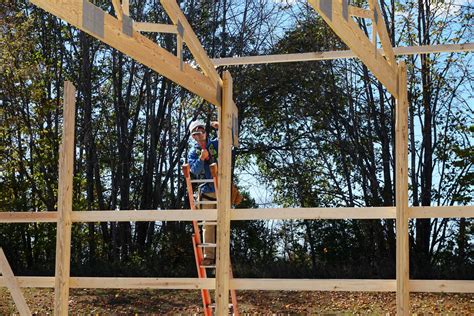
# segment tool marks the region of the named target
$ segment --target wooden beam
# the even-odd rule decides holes
[[[396,292],[396,280],[390,279],[260,279],[256,278],[248,279],[236,278],[238,279],[232,279],[230,287],[237,290],[271,290],[316,291],[345,291]],[[430,292],[437,293],[441,292],[448,293],[474,293],[474,280],[410,280],[410,290],[414,292]]]
[[[25,223],[44,222],[42,223],[49,222],[57,222],[57,212],[53,211],[49,212],[6,212],[2,211],[0,214],[0,223]]]
[[[230,200],[231,196],[231,176],[232,154],[232,115],[233,93],[233,83],[232,78],[229,72],[225,71],[223,75],[223,94],[222,106],[219,110],[219,151],[218,174],[219,184],[217,197],[218,201],[217,226],[217,251],[216,274],[216,315],[228,315],[229,311],[229,285],[230,275],[229,271],[230,263],[230,228],[231,206]]]
[[[68,315],[69,288],[70,260],[71,246],[71,229],[72,223],[71,219],[72,205],[73,178],[74,162],[74,142],[75,120],[75,98],[76,90],[72,83],[66,81],[64,84],[64,93],[63,126],[62,139],[59,151],[59,170],[58,193],[58,217],[57,228],[56,251],[55,286],[55,315]]]
[[[122,22],[110,15],[104,12],[103,32],[103,36],[94,33],[83,26],[83,0],[63,0],[59,2],[47,0],[31,0],[32,3],[62,19],[83,31],[84,31],[111,46],[164,76],[215,105],[220,106],[221,99],[220,94],[222,88],[198,71],[187,64],[186,63],[181,71],[180,62],[178,58],[138,32],[133,31],[131,37],[122,32]],[[126,15],[126,1],[124,1],[122,7]]]
[[[384,52],[383,56],[384,55],[391,66],[394,72],[397,73],[398,67],[394,54],[391,41],[389,36],[380,6],[378,0],[370,0],[369,4],[373,12],[374,18],[372,22],[375,24],[375,29],[380,38],[382,44],[382,48]]]
[[[311,291],[366,291],[389,292],[395,291],[396,285],[395,280],[371,279],[243,279],[240,278],[231,280],[231,287],[238,290],[266,290]]]
[[[398,92],[397,87],[396,73],[389,63],[385,59],[376,49],[374,45],[370,41],[365,34],[351,18],[344,18],[342,8],[342,0],[308,0],[311,5],[323,18],[326,22],[347,46],[354,52],[376,77],[387,89],[392,95],[396,97]],[[331,7],[327,9],[322,9],[328,5]],[[320,5],[323,1],[323,6]]]
[[[236,221],[240,220],[313,219],[396,219],[396,207],[339,207],[337,208],[276,208],[254,209],[231,209],[231,220]],[[185,210],[124,210],[116,211],[104,210],[102,211],[72,211],[71,216],[72,222],[143,221],[191,221],[196,220],[215,221],[217,217],[217,210],[201,210],[197,211]],[[474,205],[467,206],[429,206],[409,207],[409,218],[474,218]],[[57,212],[2,212],[0,214],[0,223],[35,223],[57,222]]]
[[[396,207],[338,207],[336,208],[275,208],[253,209],[233,209],[231,212],[231,220],[278,220],[301,219],[311,219],[315,220],[322,219],[396,219]],[[427,206],[423,207],[409,207],[408,218],[474,218],[474,206],[450,206],[430,207]]]
[[[395,125],[396,130],[395,134],[396,192],[396,266],[397,291],[396,295],[397,309],[397,315],[409,315],[410,311],[409,298],[409,260],[408,203],[408,110],[407,81],[406,66],[404,62],[401,62],[398,69],[398,87],[399,91],[397,99],[395,116],[396,120]]]
[[[32,314],[21,291],[19,283],[15,277],[6,257],[2,248],[0,246],[0,272],[3,277],[4,282],[6,287],[8,288],[10,292],[14,302],[20,315],[24,316],[28,316],[32,315]]]
[[[301,291],[363,291],[396,292],[396,280],[379,279],[244,279],[230,279],[230,288],[238,290],[287,290],[291,289]],[[98,277],[70,277],[70,288],[113,288],[142,289],[146,288],[157,289],[215,289],[215,279],[211,278],[204,279],[192,278],[120,278]],[[452,293],[474,293],[474,280],[410,280],[410,291],[415,292]],[[29,277],[16,277],[18,283],[21,288],[54,288],[54,277]],[[5,287],[7,283],[4,277],[0,276],[0,287]]]
[[[430,292],[437,293],[474,293],[474,280],[409,280],[410,288],[410,292],[424,292],[428,293]]]
[[[394,207],[362,207],[360,208],[276,208],[254,209],[233,209],[231,212],[231,220],[274,220],[278,219],[282,220],[295,219],[311,219],[315,220],[320,219],[380,219],[395,218],[396,211]]]
[[[122,7],[123,13],[127,15],[128,16],[130,16],[129,1],[130,0],[123,0]]]
[[[126,211],[80,211],[72,212],[71,218],[73,222],[102,222],[113,221],[119,222],[142,221],[195,221],[199,220],[206,221],[215,221],[217,218],[217,210],[213,209],[207,209],[205,210],[198,210],[194,211],[188,210],[148,210]]]
[[[114,8],[115,14],[116,14],[119,21],[123,20],[122,19],[122,15],[123,15],[122,11],[122,7],[120,1],[121,0],[112,0],[112,3]]]
[[[348,7],[349,15],[354,16],[361,18],[369,19],[373,19],[374,16],[373,11],[368,10],[357,7],[350,5]]]
[[[18,283],[21,288],[54,288],[54,284],[55,282],[54,277],[31,276],[26,277],[18,276],[16,279]],[[7,282],[4,277],[0,276],[0,287],[7,287]]]
[[[98,288],[131,289],[192,289],[190,290],[199,289],[214,289],[215,285],[215,280],[212,278],[201,279],[197,278],[115,278],[111,277],[107,278],[89,277],[82,277],[78,278],[71,278],[71,288]]]
[[[216,70],[215,66],[209,58],[189,23],[175,0],[161,0],[161,3],[167,13],[174,24],[183,26],[183,40],[189,49],[199,65],[207,76],[209,77],[214,85],[222,86],[222,80]]]
[[[432,206],[409,207],[409,217],[412,218],[474,218],[474,205],[464,206],[440,206],[436,207]]]
[[[167,24],[150,23],[146,22],[134,22],[134,27],[137,31],[144,32],[148,32],[167,33],[178,34],[177,25]]]
[[[264,55],[258,56],[234,57],[212,59],[212,61],[217,67],[222,66],[230,66],[245,65],[260,64],[283,63],[298,62],[317,61],[338,59],[351,58],[357,58],[356,54],[350,50],[346,50],[342,51],[312,52],[307,53],[287,54]],[[393,47],[394,54],[398,56],[403,55],[413,55],[420,54],[441,53],[464,52],[474,51],[474,43],[467,43],[463,44],[430,45],[400,47]],[[384,53],[383,49],[378,49],[379,53],[383,55]]]
[[[124,289],[188,289],[192,290],[197,289],[215,289],[215,279],[213,278],[202,279],[196,278],[138,278],[92,277],[70,277],[70,288]],[[25,288],[54,288],[54,277],[17,277],[19,286]],[[4,287],[8,284],[6,278],[0,276],[0,287]]]

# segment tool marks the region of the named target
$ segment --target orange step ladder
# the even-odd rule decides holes
[[[206,269],[215,269],[216,265],[206,266],[202,264],[204,257],[203,252],[203,248],[210,247],[216,247],[216,244],[201,243],[201,239],[199,226],[210,225],[217,225],[217,222],[203,222],[193,221],[193,228],[194,232],[192,236],[192,240],[197,270],[199,278],[207,278]],[[205,179],[191,180],[190,167],[187,163],[182,165],[182,170],[186,180],[187,191],[191,210],[197,210],[196,205],[197,203],[194,197],[193,184],[213,183],[217,193],[218,186],[217,167],[216,163],[210,165],[211,174],[214,179]],[[201,289],[201,294],[203,303],[204,313],[205,316],[213,316],[213,307],[210,292],[208,289]],[[239,315],[237,304],[237,298],[235,290],[231,289],[230,291],[231,297],[233,314],[237,316]],[[200,201],[199,204],[214,204],[217,210],[217,201]],[[233,277],[231,265],[230,268],[230,277]]]

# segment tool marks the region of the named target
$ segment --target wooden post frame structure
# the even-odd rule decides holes
[[[31,2],[133,58],[218,107],[220,127],[219,132],[219,169],[218,210],[192,210],[91,211],[72,211],[72,185],[74,153],[74,137],[75,89],[71,83],[66,82],[64,88],[64,116],[63,137],[60,151],[58,205],[58,212],[0,212],[0,223],[57,222],[56,264],[55,277],[15,277],[5,267],[6,259],[0,250],[0,268],[5,271],[0,278],[0,286],[8,286],[15,294],[15,301],[22,314],[29,313],[19,295],[18,287],[55,287],[55,315],[68,315],[69,288],[188,289],[216,289],[216,315],[227,315],[229,310],[229,289],[270,290],[374,291],[393,291],[397,293],[397,315],[409,315],[409,293],[425,291],[438,292],[474,292],[474,281],[446,280],[409,280],[408,218],[465,217],[474,217],[474,206],[428,207],[408,207],[408,110],[406,65],[395,61],[396,50],[391,47],[379,5],[376,0],[369,0],[370,10],[349,6],[347,0],[307,0],[352,51],[350,55],[360,58],[396,99],[396,205],[392,207],[352,208],[329,208],[231,209],[230,200],[232,146],[237,144],[232,76],[227,71],[220,77],[175,0],[161,0],[164,8],[173,24],[159,24],[133,21],[130,16],[129,0],[110,0],[116,16],[110,15],[87,0],[30,0]],[[397,247],[396,280],[357,280],[233,279],[229,272],[230,258],[230,224],[233,220],[303,219],[396,219]],[[76,222],[117,221],[190,221],[194,220],[217,221],[217,261],[216,279],[180,278],[112,278],[70,277],[71,225]],[[162,32],[177,35],[176,55],[167,51],[144,36],[139,32]],[[351,17],[372,19],[373,31],[372,41],[362,32]],[[185,43],[199,65],[201,72],[184,61],[182,51]],[[382,43],[382,51],[377,48],[377,35]],[[339,57],[347,59],[346,53]]]
[[[402,315],[409,315],[409,247],[408,224],[408,106],[407,83],[407,74],[405,62],[401,62],[398,67],[397,77],[398,81],[398,96],[396,105],[395,118],[395,140],[396,186],[396,268],[397,290],[396,298],[397,304],[397,314]]]
[[[232,128],[233,118],[232,114],[233,106],[233,83],[232,78],[229,72],[225,71],[223,75],[223,94],[222,105],[219,111],[219,152],[218,175],[219,183],[217,201],[218,199],[217,230],[216,293],[216,311],[217,315],[224,315],[228,314],[229,293],[230,268],[230,231],[231,205],[230,201],[231,197],[231,177],[232,155]]]
[[[61,145],[59,151],[59,170],[58,193],[58,215],[57,228],[56,251],[55,284],[55,314],[60,315],[68,314],[69,288],[71,244],[71,232],[72,224],[71,215],[72,211],[74,155],[75,107],[75,96],[76,92],[75,88],[71,82],[65,82],[64,87],[63,131]]]

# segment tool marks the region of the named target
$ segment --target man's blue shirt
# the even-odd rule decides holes
[[[213,179],[210,170],[210,164],[217,162],[218,154],[218,139],[208,140],[206,147],[210,155],[209,160],[204,161],[200,160],[201,150],[202,150],[199,144],[195,143],[193,147],[188,156],[188,161],[190,166],[190,170],[196,178],[203,179]],[[215,192],[214,185],[210,183],[201,186],[201,193],[211,192]]]

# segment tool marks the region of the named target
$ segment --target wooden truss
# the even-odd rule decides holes
[[[184,210],[150,211],[112,211],[72,212],[73,147],[74,139],[75,88],[69,83],[65,83],[63,136],[60,154],[59,173],[58,212],[30,213],[26,212],[6,213],[0,211],[0,223],[13,222],[57,222],[56,269],[55,277],[13,277],[5,267],[5,260],[0,257],[0,263],[3,275],[0,279],[0,286],[7,286],[18,294],[18,287],[55,287],[55,315],[68,315],[69,288],[141,288],[216,289],[216,315],[228,315],[229,288],[241,289],[292,290],[397,291],[397,314],[409,315],[409,291],[435,291],[474,292],[474,281],[409,280],[408,218],[459,217],[473,217],[474,207],[422,208],[408,208],[408,108],[406,74],[406,67],[404,63],[397,64],[394,51],[391,46],[378,2],[374,0],[369,0],[369,10],[350,6],[346,0],[307,0],[336,33],[386,87],[396,99],[396,207],[379,208],[238,210],[232,210],[230,205],[231,161],[232,144],[236,144],[236,109],[233,99],[233,87],[231,74],[225,71],[222,80],[175,0],[160,0],[173,25],[138,22],[131,20],[129,12],[129,0],[111,0],[116,16],[111,16],[87,0],[29,0],[34,4],[55,15],[138,61],[218,107],[220,127],[219,132],[219,150],[222,154],[219,163],[218,209],[197,211]],[[396,218],[397,240],[397,261],[396,280],[293,280],[231,279],[229,273],[230,253],[230,220],[271,219],[287,219],[358,218]],[[162,278],[70,278],[70,259],[71,225],[75,222],[100,221],[139,221],[174,220],[217,220],[217,267],[215,279]],[[176,54],[172,54],[144,36],[139,32],[161,32],[177,35]],[[370,18],[373,22],[372,40],[368,38],[351,17]],[[188,47],[199,69],[183,61],[183,44]],[[377,35],[382,45],[382,51],[377,48]],[[18,308],[25,308],[19,297]]]
[[[398,94],[397,85],[397,65],[394,54],[381,12],[378,1],[374,0],[369,0],[370,10],[366,10],[348,5],[348,0],[307,0],[310,4],[323,18],[326,22],[342,40],[361,60],[385,86],[390,93],[396,98]],[[352,18],[354,16],[371,19],[373,24],[373,40],[371,41]],[[380,38],[382,45],[384,56],[377,50],[377,34]]]
[[[57,16],[81,30],[93,36],[134,59],[203,98],[216,106],[220,106],[221,98],[222,81],[213,64],[210,60],[183,14],[174,0],[161,0],[162,5],[175,25],[167,25],[147,23],[139,23],[136,28],[134,21],[128,16],[128,2],[121,6],[118,0],[113,0],[114,9],[118,17],[111,16],[87,0],[31,0],[32,3]],[[174,55],[138,32],[140,31],[167,32],[176,34],[180,43],[185,43],[203,72],[198,71],[182,60],[182,45],[177,45],[178,56]]]

